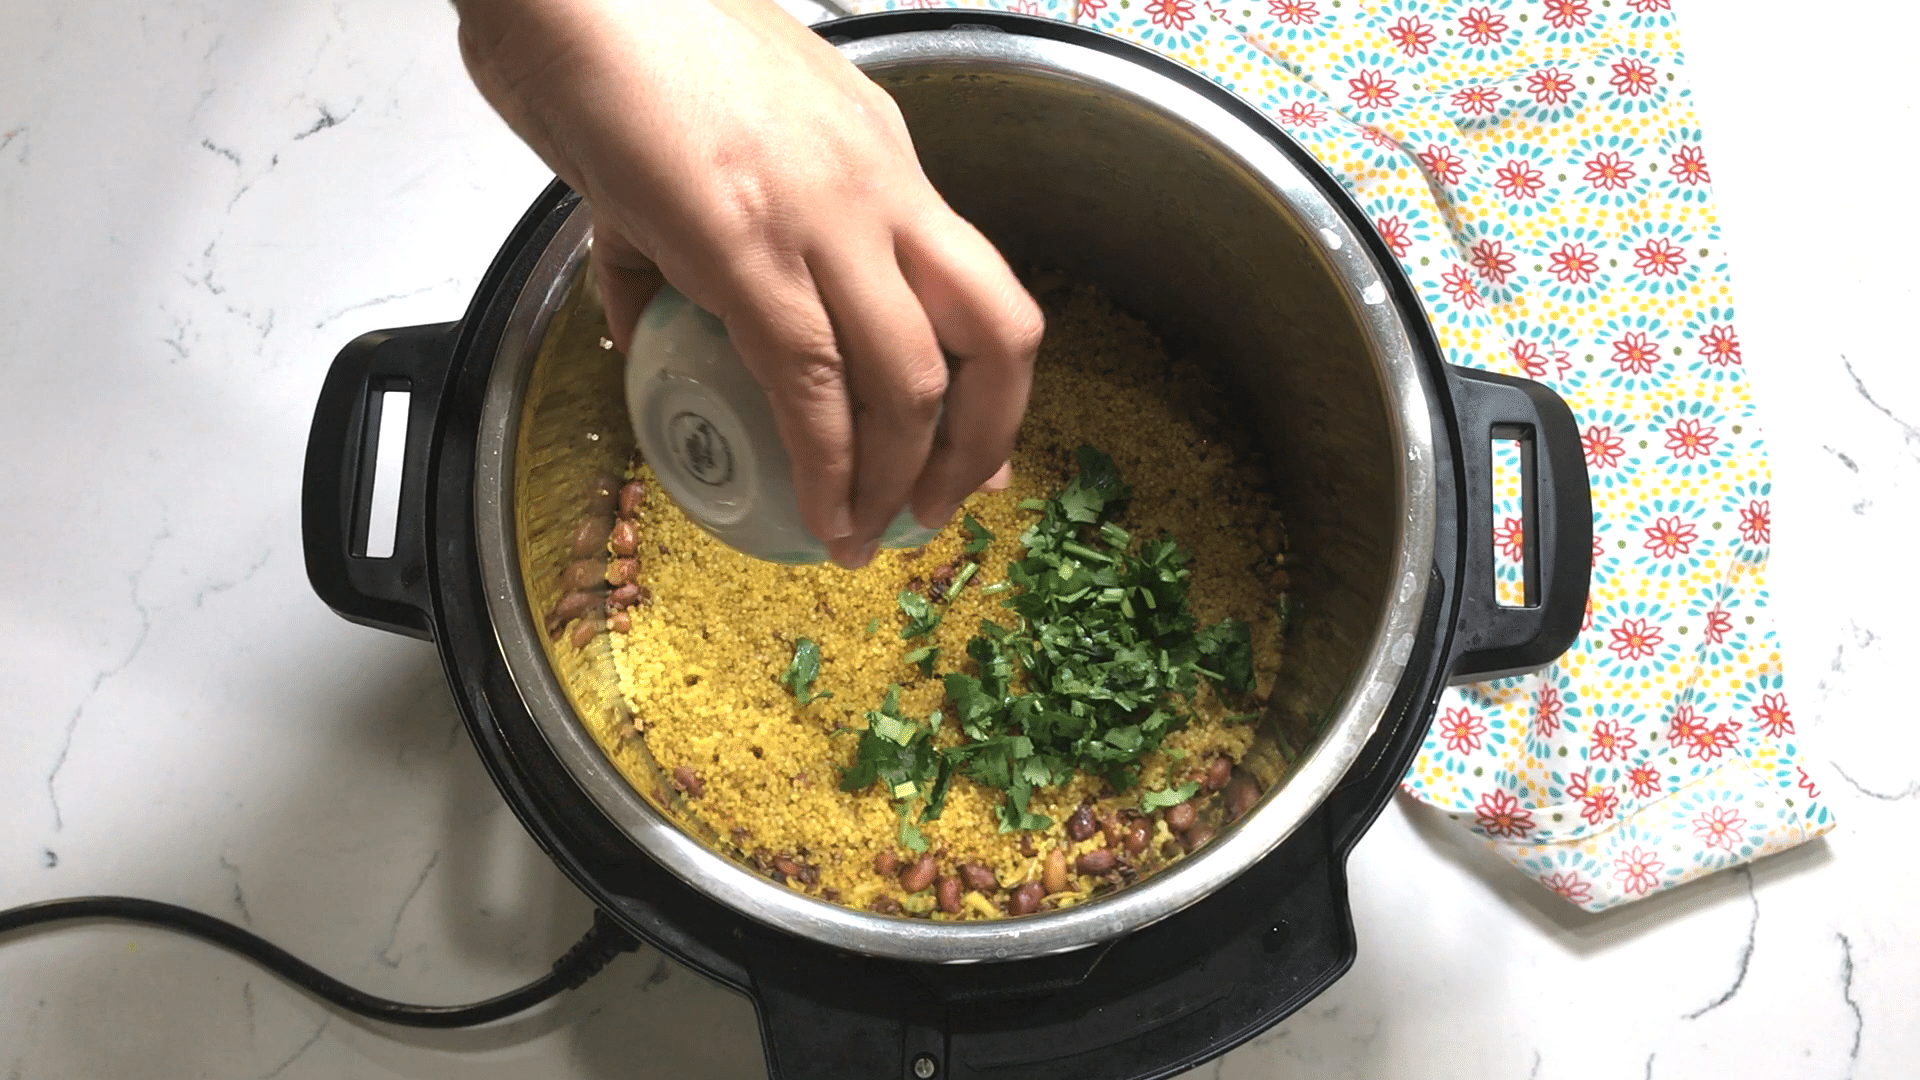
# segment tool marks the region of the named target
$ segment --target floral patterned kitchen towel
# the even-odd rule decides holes
[[[1801,766],[1764,579],[1771,523],[1769,468],[1734,323],[1732,295],[1669,0],[1009,0],[857,0],[856,11],[935,6],[987,7],[1078,22],[1161,51],[1237,92],[1273,118],[1348,188],[1412,279],[1450,362],[1536,378],[1563,395],[1578,417],[1594,494],[1593,588],[1583,632],[1575,647],[1546,672],[1449,690],[1403,789],[1472,830],[1515,866],[1571,902],[1594,912],[1806,841],[1833,827],[1816,783]],[[1521,595],[1518,463],[1508,459],[1496,506],[1498,564],[1507,603]]]

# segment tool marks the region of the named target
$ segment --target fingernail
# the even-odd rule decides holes
[[[854,529],[849,506],[845,504],[837,505],[830,515],[829,522],[830,541],[844,539],[852,535]]]
[[[876,555],[879,548],[879,541],[875,539],[867,543],[860,551],[849,568],[855,570],[859,569],[870,563]]]

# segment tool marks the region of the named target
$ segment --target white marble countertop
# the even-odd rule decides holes
[[[0,8],[0,566],[0,904],[111,891],[171,900],[242,922],[353,984],[413,1001],[470,1001],[531,979],[585,930],[590,910],[505,811],[462,732],[430,647],[346,624],[319,604],[303,575],[297,500],[303,444],[321,376],[334,351],[362,330],[456,318],[498,244],[548,177],[466,84],[445,2],[370,0],[301,5],[10,0]],[[1743,337],[1772,432],[1778,503],[1773,575],[1800,728],[1841,824],[1825,841],[1599,917],[1576,913],[1417,808],[1394,804],[1352,860],[1359,965],[1303,1012],[1196,1076],[1492,1080],[1913,1077],[1920,1061],[1920,872],[1905,851],[1920,808],[1920,732],[1905,675],[1920,647],[1911,562],[1920,466],[1920,371],[1911,334],[1920,228],[1896,203],[1920,90],[1898,62],[1863,56],[1863,44],[1915,40],[1915,9],[1887,0],[1825,10],[1750,0],[1677,0],[1736,273]],[[487,1030],[427,1034],[367,1026],[334,1013],[227,953],[159,932],[94,924],[0,943],[0,1078],[745,1078],[765,1075],[748,1003],[645,951],[552,1006]]]

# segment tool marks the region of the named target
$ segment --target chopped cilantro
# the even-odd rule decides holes
[[[1200,787],[1197,781],[1189,781],[1168,789],[1160,791],[1149,791],[1142,794],[1141,811],[1149,813],[1157,809],[1173,806],[1191,799]]]
[[[818,645],[809,638],[802,637],[797,640],[794,655],[787,668],[777,680],[790,690],[799,704],[803,706],[815,701],[828,699],[833,696],[831,691],[816,694],[810,689],[820,673],[821,655]]]
[[[930,677],[934,666],[937,662],[940,651],[938,647],[929,645],[915,649],[906,654],[901,658],[903,663],[919,666],[923,677]]]
[[[1234,619],[1198,628],[1188,603],[1188,553],[1170,536],[1138,539],[1112,521],[1132,494],[1110,458],[1090,446],[1076,451],[1078,474],[1058,496],[1020,504],[1041,517],[1019,537],[1026,556],[1009,564],[1006,580],[982,588],[982,594],[1016,590],[1003,604],[1015,617],[1009,627],[984,619],[965,651],[976,672],[944,675],[945,698],[962,737],[957,745],[935,747],[941,712],[917,722],[899,713],[897,686],[868,718],[853,766],[843,771],[842,790],[857,791],[882,782],[902,813],[902,844],[926,843],[908,819],[914,801],[925,798],[920,823],[939,818],[954,773],[1007,793],[997,811],[1002,831],[1047,828],[1052,819],[1029,809],[1035,789],[1064,784],[1079,771],[1103,776],[1116,791],[1133,787],[1141,759],[1160,750],[1165,736],[1189,723],[1200,677],[1235,695],[1250,692],[1255,680],[1249,627]],[[897,601],[907,620],[902,639],[928,638],[943,615],[924,596],[905,590]],[[1150,810],[1191,799],[1198,785],[1189,782],[1165,791],[1143,793],[1142,806]],[[928,642],[902,657],[931,677],[939,650]],[[981,551],[993,537],[969,517],[964,524]],[[979,564],[968,562],[947,592],[953,596]]]
[[[877,616],[870,619],[865,628],[865,635],[870,637],[877,631],[880,619]]]
[[[897,604],[909,620],[900,633],[902,639],[909,640],[930,635],[940,622],[943,616],[924,596],[909,590],[903,590],[898,595]]]
[[[963,517],[962,526],[970,538],[962,550],[964,554],[978,554],[986,550],[995,539],[995,535],[969,513]]]

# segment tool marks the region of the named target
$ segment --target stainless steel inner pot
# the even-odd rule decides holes
[[[547,642],[538,617],[554,603],[574,531],[596,481],[620,474],[633,447],[620,390],[624,359],[601,344],[605,322],[582,273],[590,237],[585,210],[575,207],[520,293],[492,371],[481,420],[476,486],[477,536],[489,607],[511,675],[547,741],[596,805],[645,852],[715,901],[789,933],[860,953],[921,962],[979,962],[1063,952],[1125,934],[1170,915],[1212,892],[1278,846],[1335,787],[1377,725],[1414,646],[1435,539],[1432,433],[1407,321],[1391,300],[1381,267],[1313,180],[1269,141],[1277,136],[1170,76],[1092,47],[1001,30],[965,28],[886,35],[842,44],[843,51],[898,100],[929,176],[957,211],[977,225],[1017,267],[1050,267],[1100,287],[1119,307],[1149,322],[1172,349],[1217,367],[1245,404],[1289,524],[1292,619],[1281,681],[1262,720],[1259,752],[1284,762],[1285,775],[1256,809],[1195,856],[1144,882],[1061,912],[990,922],[947,923],[855,912],[782,887],[726,855],[664,800],[665,780],[638,741],[617,739],[627,722],[604,637],[583,652]]]

